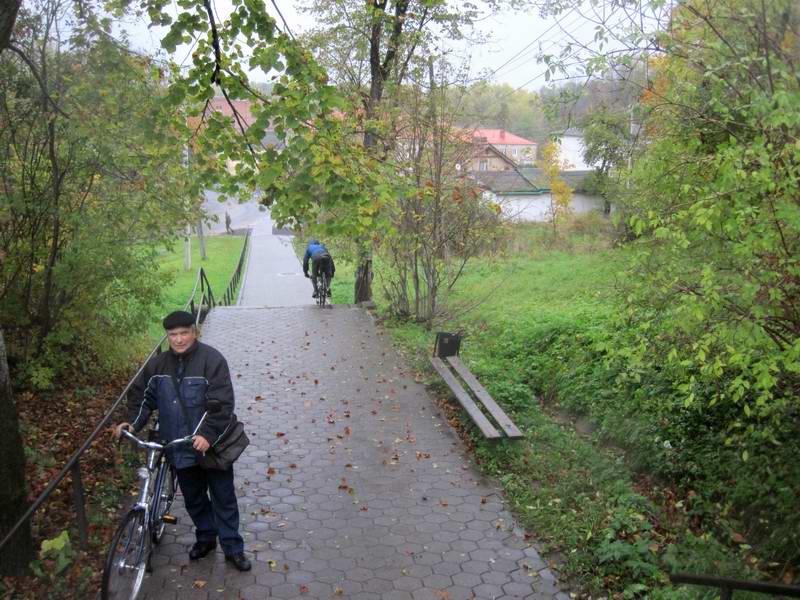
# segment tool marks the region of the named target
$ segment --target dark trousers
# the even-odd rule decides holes
[[[177,470],[177,475],[187,511],[192,519],[196,529],[196,538],[198,542],[206,542],[215,541],[218,536],[225,556],[243,552],[243,540],[239,533],[239,513],[234,484],[234,474],[232,468],[227,471],[204,469],[199,466],[194,466]]]
[[[321,273],[326,273],[330,281],[333,276],[333,267],[330,255],[326,253],[319,253],[321,254],[316,254],[311,257],[312,263],[312,275],[311,279],[315,294],[317,291],[317,276]]]

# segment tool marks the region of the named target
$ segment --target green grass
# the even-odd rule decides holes
[[[158,259],[160,271],[172,275],[171,284],[163,292],[163,299],[158,309],[154,312],[152,323],[148,326],[147,337],[148,343],[155,343],[163,334],[161,319],[170,312],[183,308],[194,287],[199,269],[203,268],[207,276],[212,291],[217,301],[221,300],[238,262],[244,241],[244,236],[233,236],[222,235],[206,237],[207,260],[201,260],[199,242],[195,236],[191,240],[191,267],[189,271],[184,270],[184,251],[183,244],[178,244],[172,249],[161,254]]]
[[[434,329],[463,332],[462,358],[525,434],[524,440],[487,443],[461,414],[483,470],[499,480],[520,522],[558,561],[562,575],[596,597],[673,599],[716,597],[700,588],[671,588],[667,579],[669,571],[682,570],[709,574],[743,576],[754,574],[745,566],[745,551],[738,551],[718,542],[714,535],[695,528],[690,531],[690,516],[680,508],[683,504],[674,487],[645,478],[625,451],[608,446],[604,437],[578,434],[559,405],[564,389],[599,399],[610,384],[601,360],[592,363],[591,340],[603,335],[615,307],[617,282],[626,275],[628,249],[611,249],[606,235],[583,231],[574,232],[555,249],[547,246],[548,232],[540,226],[526,225],[515,228],[507,255],[472,261],[447,303],[447,318]],[[449,398],[449,392],[427,365],[435,334],[416,324],[387,320],[386,325],[400,347],[438,393]],[[580,390],[572,378],[588,383]],[[624,439],[626,431],[621,429],[617,439]],[[378,296],[380,311],[388,315]],[[580,358],[580,366],[570,364]]]

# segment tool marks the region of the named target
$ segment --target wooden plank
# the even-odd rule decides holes
[[[501,435],[481,411],[466,391],[440,358],[436,357],[431,357],[431,363],[453,392],[461,405],[466,411],[485,437],[489,439],[496,439],[501,437]]]
[[[491,396],[472,373],[457,356],[451,356],[446,358],[450,364],[472,390],[476,396],[497,422],[509,438],[519,438],[524,437],[522,433]]]

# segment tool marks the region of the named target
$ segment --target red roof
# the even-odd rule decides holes
[[[247,100],[232,100],[231,102],[242,120],[244,125],[248,128],[255,120],[250,109],[251,101]],[[233,117],[233,111],[231,106],[225,98],[217,96],[211,99],[209,103],[209,108],[214,111],[219,112],[228,117]]]
[[[536,143],[501,129],[476,129],[473,133],[473,139],[485,139],[487,143],[496,145],[497,144],[524,145],[535,145]]]

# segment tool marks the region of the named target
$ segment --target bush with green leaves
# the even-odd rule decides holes
[[[73,6],[43,1],[20,10],[14,49],[0,55],[0,178],[5,192],[0,198],[0,322],[9,341],[9,360],[20,384],[49,389],[63,372],[86,372],[129,358],[125,343],[130,332],[143,328],[164,282],[155,260],[157,248],[174,239],[180,228],[198,214],[197,188],[185,166],[183,144],[172,128],[173,110],[165,101],[158,67],[147,59],[133,57],[115,43],[81,25],[62,29]]]

